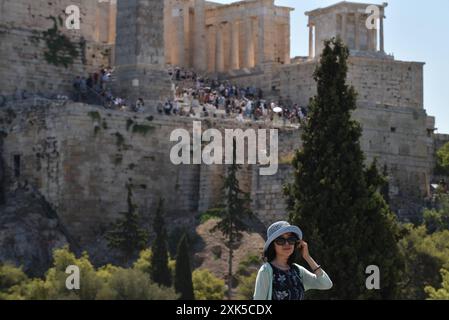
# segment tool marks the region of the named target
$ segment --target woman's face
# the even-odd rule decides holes
[[[276,254],[277,257],[288,258],[293,252],[295,247],[295,243],[298,239],[294,233],[285,233],[280,236],[276,239],[274,241],[274,246]]]

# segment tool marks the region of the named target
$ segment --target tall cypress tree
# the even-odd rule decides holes
[[[247,226],[245,223],[245,219],[251,219],[253,216],[250,206],[251,201],[249,193],[243,191],[240,187],[239,181],[237,177],[237,173],[241,169],[241,165],[237,165],[236,154],[236,141],[234,138],[233,145],[233,161],[227,168],[227,175],[224,179],[223,190],[224,197],[223,202],[218,208],[209,209],[208,212],[212,215],[220,217],[221,219],[211,231],[214,232],[219,230],[228,241],[226,245],[229,249],[228,268],[228,291],[227,293],[228,299],[231,299],[232,284],[233,276],[233,257],[234,247],[238,240],[242,235],[242,231],[247,230]]]
[[[291,222],[301,227],[313,255],[323,266],[334,282],[333,290],[319,293],[319,298],[353,299],[376,298],[395,298],[404,262],[397,247],[398,225],[394,216],[379,191],[385,182],[374,164],[367,169],[364,164],[364,155],[360,147],[361,127],[357,122],[351,119],[351,113],[356,107],[356,91],[346,84],[348,51],[339,38],[326,41],[319,65],[314,74],[314,78],[317,83],[317,94],[310,102],[310,118],[304,129],[302,137],[303,149],[297,152],[293,161],[294,171],[294,182],[285,187]],[[366,269],[369,265],[377,265],[380,270],[380,290],[367,290],[366,285],[367,276]]]
[[[137,210],[137,206],[132,202],[132,185],[128,184],[127,187],[128,192],[127,197],[128,211],[121,213],[124,217],[117,220],[112,226],[111,230],[106,234],[106,238],[108,241],[108,246],[119,250],[123,257],[123,263],[126,264],[137,255],[139,251],[146,248],[149,236],[147,231],[140,227],[140,216]]]
[[[152,248],[152,252],[151,267],[152,265],[151,273],[151,277],[154,282],[167,287],[171,286],[172,279],[170,270],[168,266],[168,258],[167,233],[165,224],[163,216],[164,210],[164,200],[160,199],[157,209],[156,214],[153,225],[153,227],[156,237],[153,243]]]
[[[188,241],[185,233],[178,244],[176,260],[175,276],[174,285],[176,292],[181,294],[180,300],[194,300],[194,294],[192,278],[192,272],[190,262]]]

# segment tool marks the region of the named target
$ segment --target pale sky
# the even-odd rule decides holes
[[[436,117],[437,132],[449,134],[449,88],[448,84],[449,66],[449,0],[412,0],[366,1],[354,0],[351,2],[358,2],[378,4],[385,2],[389,4],[385,12],[386,17],[385,24],[385,51],[394,55],[396,60],[425,62],[424,71],[424,107],[429,115]],[[339,0],[275,0],[276,5],[287,6],[294,8],[291,18],[291,56],[308,56],[308,37],[307,20],[304,12],[324,7],[340,2]],[[213,0],[213,2],[226,3],[237,2],[230,0]]]

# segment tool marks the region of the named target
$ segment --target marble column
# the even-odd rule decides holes
[[[320,57],[319,56],[321,52],[324,48],[324,44],[322,40],[320,44],[320,36],[319,32],[320,32],[319,28],[315,25],[313,27],[314,36],[313,34],[314,42],[314,58]]]
[[[313,46],[314,39],[313,38],[313,24],[309,23],[308,25],[309,29],[309,58],[313,58],[314,57]]]
[[[191,40],[191,36],[190,15],[190,9],[189,4],[190,3],[186,2],[183,7],[183,20],[184,42],[183,48],[184,52],[184,60],[182,66],[189,68],[191,67],[191,52],[190,48]]]
[[[290,26],[289,24],[285,24],[284,26],[285,30],[285,36],[284,61],[285,64],[290,64],[291,60],[290,53]]]
[[[376,51],[376,46],[377,28],[377,24],[375,24],[374,27],[373,29],[367,29],[367,33],[368,41],[367,45],[368,51]],[[376,19],[375,23],[378,21]],[[365,15],[364,17],[366,17]]]
[[[178,22],[177,35],[177,54],[178,52],[176,63],[179,66],[184,66],[185,62],[185,33],[184,26],[185,28],[184,19],[184,8],[177,8],[177,9],[179,13],[177,17]]]
[[[205,14],[205,0],[195,0],[194,5],[195,5],[194,20],[194,47],[192,51],[194,52],[193,63],[195,69],[201,72],[207,71],[207,42],[206,37]]]
[[[380,18],[380,40],[379,38],[380,44],[380,52],[384,53],[385,52],[384,49],[384,14],[382,11]]]
[[[111,1],[109,8],[109,19],[108,42],[109,44],[113,44],[115,42],[116,28],[117,5],[117,4]]]
[[[246,17],[245,24],[245,35],[246,41],[245,39],[246,44],[244,50],[244,55],[245,59],[244,63],[244,67],[248,68],[252,68],[254,65],[254,39],[252,22],[252,18],[250,17]]]
[[[261,64],[261,63],[265,62],[265,17],[263,16],[259,16],[258,19],[258,34],[257,55],[257,64]]]
[[[344,13],[340,16],[342,16],[342,23],[341,38],[343,42],[347,45],[347,13]]]
[[[238,21],[235,21],[231,22],[231,69],[235,70],[240,68],[239,53],[239,39],[240,35],[239,30],[239,26],[240,22]]]
[[[208,72],[215,72],[216,62],[216,29],[215,25],[209,25],[205,28],[207,28],[207,63],[208,67],[207,68]]]
[[[216,64],[215,71],[218,72],[223,72],[224,70],[224,54],[223,49],[224,51],[223,38],[223,25],[224,24],[220,23],[216,25]]]
[[[355,23],[355,50],[360,50],[360,15],[359,13],[355,13],[355,19],[354,17]]]
[[[377,52],[377,27],[369,31],[370,35],[370,47],[371,51]]]

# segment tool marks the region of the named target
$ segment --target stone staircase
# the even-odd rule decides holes
[[[107,100],[94,90],[91,88],[87,88],[87,92],[83,93],[79,90],[74,92],[74,96],[72,100],[82,102],[91,105],[97,105],[105,107],[109,106]]]

